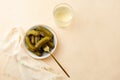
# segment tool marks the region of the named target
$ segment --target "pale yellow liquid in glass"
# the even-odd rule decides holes
[[[56,21],[57,24],[62,27],[67,27],[71,22],[73,16],[72,11],[69,7],[63,6],[56,8],[55,12],[54,13],[54,17]]]

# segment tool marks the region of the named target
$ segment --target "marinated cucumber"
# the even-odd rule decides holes
[[[39,40],[37,44],[35,46],[36,49],[39,49],[51,39],[48,37],[44,37],[43,39]]]
[[[26,45],[27,43],[27,48],[31,51],[35,51],[36,50],[34,46],[31,44],[30,39],[27,35],[25,38]]]
[[[40,35],[40,32],[35,30],[31,30],[27,32],[27,36],[31,35],[38,36]]]
[[[49,30],[41,26],[39,27],[37,27],[36,30],[40,30],[39,31],[44,33],[41,33],[45,36],[49,36],[51,39],[53,35],[52,34]]]

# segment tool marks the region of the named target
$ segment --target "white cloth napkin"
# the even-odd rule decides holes
[[[0,45],[0,80],[64,80],[64,77],[60,74],[56,73],[51,67],[42,61],[40,59],[39,61],[35,60],[26,54],[27,53],[24,49],[23,44],[23,40],[22,42],[24,35],[23,30],[21,28],[17,27],[16,28],[12,28],[10,31],[6,32],[5,36],[1,38],[3,39],[1,41],[2,43]]]

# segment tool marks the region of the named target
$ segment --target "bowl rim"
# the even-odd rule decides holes
[[[49,57],[51,53],[52,55],[55,51],[57,47],[57,37],[53,29],[46,25],[42,24],[38,25],[35,25],[31,27],[26,31],[23,39],[23,43],[25,51],[30,55],[28,56],[30,56],[35,59],[44,59]],[[30,30],[35,28],[39,26],[41,26],[47,29],[53,34],[54,38],[54,45],[55,45],[53,49],[46,55],[42,56],[38,56],[34,54],[32,53],[34,52],[32,52],[26,48],[25,37],[26,37],[26,33]]]

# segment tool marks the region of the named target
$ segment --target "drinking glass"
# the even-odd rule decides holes
[[[56,6],[55,7],[53,11],[53,15],[56,25],[60,26],[61,27],[66,27],[70,25],[73,18],[73,11],[72,7],[68,4],[64,3],[61,3]]]

